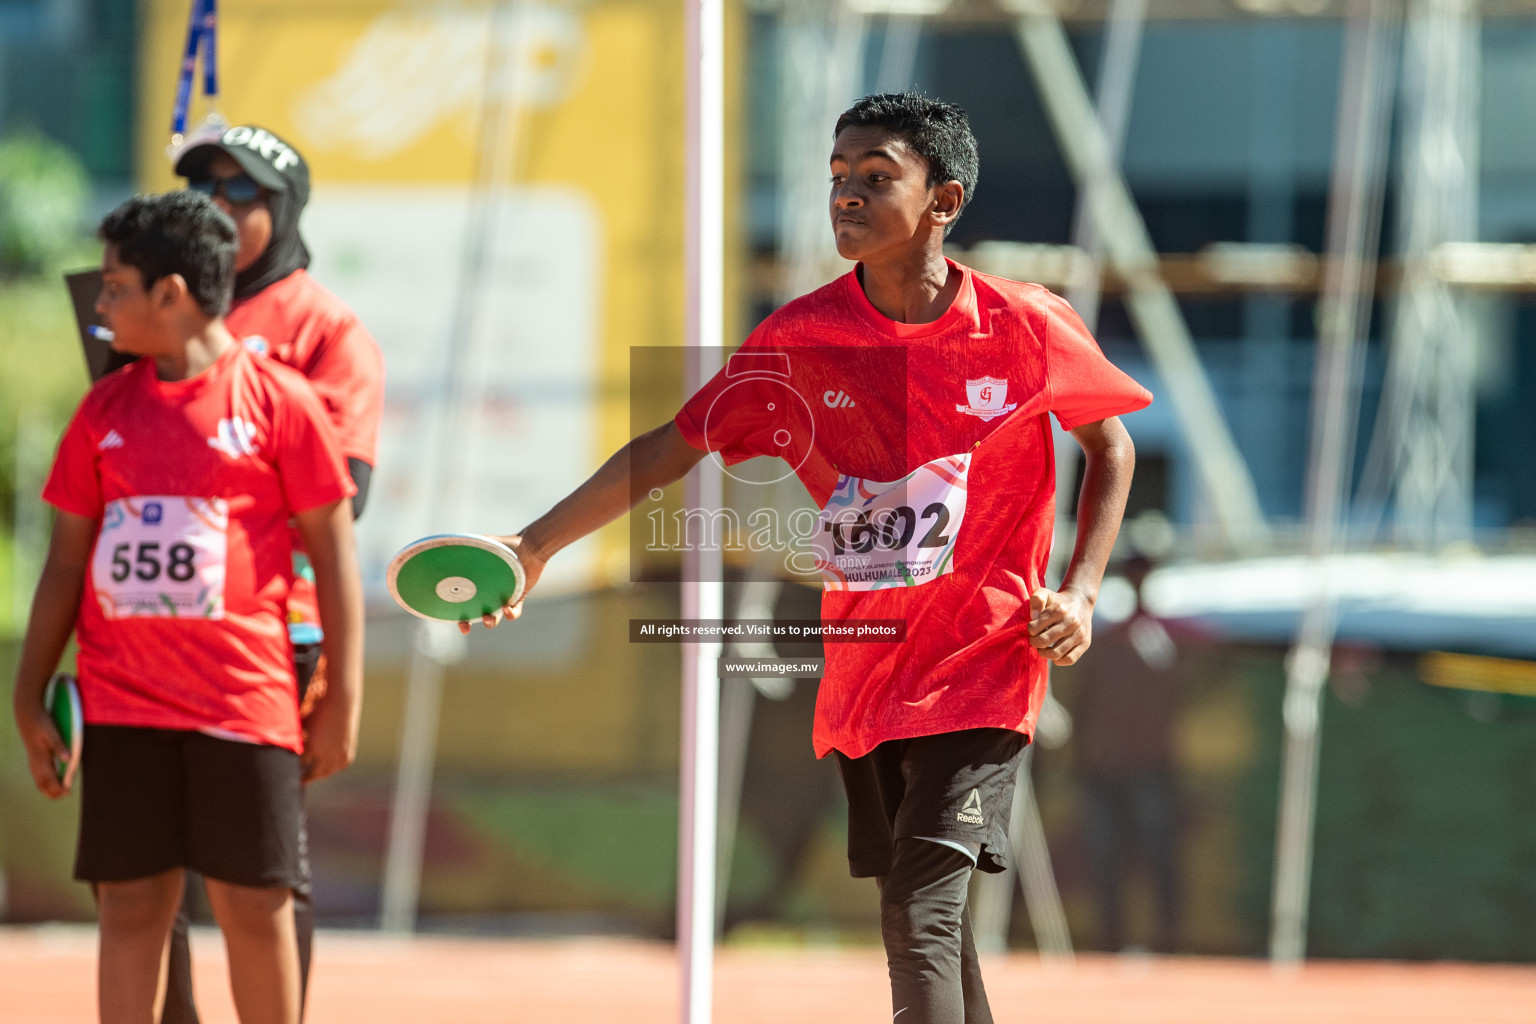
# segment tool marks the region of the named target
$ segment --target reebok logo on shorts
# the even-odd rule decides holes
[[[978,825],[984,824],[979,793],[978,789],[972,789],[956,819],[963,823]]]

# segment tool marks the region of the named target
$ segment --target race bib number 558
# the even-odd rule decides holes
[[[152,617],[195,619],[223,619],[229,510],[224,499],[175,496],[140,496],[108,502],[93,556],[92,581],[105,618]]]
[[[970,453],[933,460],[897,482],[877,482],[844,476],[820,513],[811,544],[826,590],[870,590],[920,585],[952,571],[956,540],[965,516]]]

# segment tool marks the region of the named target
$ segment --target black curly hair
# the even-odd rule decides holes
[[[169,274],[181,274],[194,301],[205,315],[213,317],[227,313],[232,297],[237,239],[235,223],[204,194],[185,189],[162,194],[136,195],[112,210],[102,221],[97,234],[102,241],[117,247],[117,259],[140,270],[145,290]]]
[[[839,116],[834,131],[834,139],[850,126],[881,128],[903,139],[928,165],[927,188],[953,180],[960,183],[964,190],[959,214],[973,197],[979,173],[979,161],[977,144],[964,110],[955,104],[908,92],[876,94],[863,97]]]

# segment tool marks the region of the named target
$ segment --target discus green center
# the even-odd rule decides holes
[[[493,552],[467,545],[443,545],[422,551],[401,565],[395,581],[400,596],[419,613],[447,621],[469,621],[494,612],[517,592],[517,574],[508,563]],[[447,578],[462,578],[473,583],[474,596],[468,600],[450,601],[441,596],[438,585]]]

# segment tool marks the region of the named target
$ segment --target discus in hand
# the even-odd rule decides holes
[[[421,618],[452,622],[472,622],[522,598],[526,574],[514,550],[492,538],[475,534],[446,534],[427,537],[408,545],[397,554],[389,566],[387,580],[391,594],[404,609]]]
[[[83,735],[83,713],[78,687],[74,676],[64,673],[58,673],[50,680],[45,689],[43,700],[45,707],[56,726],[60,735],[70,752],[68,759],[55,758],[55,771],[60,781],[64,780],[73,766],[78,764],[81,754]]]

